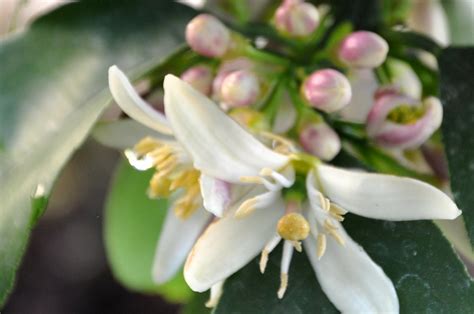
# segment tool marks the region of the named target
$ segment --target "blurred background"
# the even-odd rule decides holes
[[[120,154],[104,147],[89,139],[75,154],[63,171],[56,185],[47,210],[33,231],[28,248],[19,272],[16,288],[2,314],[77,313],[177,313],[180,309],[179,305],[167,303],[157,295],[143,295],[128,291],[114,279],[108,266],[102,241],[103,207],[110,179]],[[440,25],[439,14],[444,15],[440,1],[435,0],[412,0],[421,8],[411,21],[421,31],[430,32],[443,43],[452,42],[460,44],[473,42],[474,0],[451,0],[443,1],[451,30],[449,35],[445,34]],[[43,0],[28,1],[22,0],[0,0],[0,40],[4,40],[15,33],[22,30],[37,17],[64,3],[66,1]],[[434,4],[435,10],[431,12],[433,7],[427,4]]]

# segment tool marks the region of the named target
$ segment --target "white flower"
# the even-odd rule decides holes
[[[273,150],[265,146],[224,113],[217,105],[186,83],[171,75],[166,76],[164,85],[166,118],[140,99],[124,75],[114,66],[110,71],[110,87],[116,101],[128,115],[156,131],[149,130],[153,137],[141,141],[127,156],[138,168],[157,167],[156,182],[151,182],[151,190],[162,196],[180,186],[170,197],[177,200],[172,202],[158,246],[154,269],[154,277],[157,282],[166,281],[175,273],[198,236],[200,236],[187,258],[185,266],[185,279],[194,291],[212,290],[209,306],[215,305],[222,291],[223,281],[246,264],[261,252],[261,270],[264,271],[268,255],[283,238],[284,243],[279,298],[284,296],[293,249],[301,250],[301,241],[324,291],[337,308],[345,312],[385,311],[398,312],[398,300],[392,283],[379,267],[370,258],[346,233],[340,223],[346,211],[372,218],[392,220],[431,219],[453,219],[460,213],[455,204],[443,193],[427,184],[412,179],[342,170],[322,163],[313,157],[297,152],[290,142],[275,135]],[[201,208],[202,204],[219,218],[208,224],[212,215]],[[138,135],[143,136],[147,130],[135,126]],[[134,136],[122,137],[129,140]]]
[[[444,193],[425,183],[409,178],[344,170],[324,164],[306,155],[294,151],[290,144],[277,138],[277,147],[272,150],[263,145],[231,119],[211,101],[174,76],[167,75],[164,84],[166,113],[176,138],[190,155],[195,168],[207,176],[228,182],[234,186],[242,186],[248,195],[241,193],[240,199],[227,209],[222,218],[209,225],[193,247],[185,266],[185,279],[194,291],[204,291],[221,282],[262,252],[261,267],[264,271],[266,257],[282,238],[285,242],[282,260],[282,282],[278,297],[283,297],[293,248],[299,249],[302,241],[323,290],[338,309],[344,312],[398,312],[398,300],[392,283],[382,270],[345,232],[340,222],[346,211],[370,218],[392,220],[439,219],[453,219],[460,214],[459,209]],[[204,204],[221,204],[222,195],[215,189],[209,193],[206,183],[201,185]],[[291,194],[305,196],[297,202],[292,201]],[[300,184],[301,180],[306,180],[306,187],[302,189]]]

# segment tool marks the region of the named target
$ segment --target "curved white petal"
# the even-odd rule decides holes
[[[317,244],[314,237],[310,236],[304,240],[304,247],[315,272],[322,289],[337,309],[344,313],[399,313],[399,304],[395,289],[391,281],[377,264],[375,264],[363,249],[348,236],[341,224],[336,222],[339,234],[344,238],[345,246],[340,245],[334,238],[328,236],[325,253],[319,260],[317,256]]]
[[[154,109],[139,96],[126,76],[116,65],[109,68],[109,87],[114,99],[124,112],[132,118],[145,125],[157,131],[168,135],[172,134],[168,121],[164,115]]]
[[[132,147],[145,137],[149,136],[160,140],[169,141],[173,140],[172,136],[165,135],[149,128],[132,119],[123,119],[115,121],[98,123],[92,132],[92,136],[100,143],[106,146],[122,150],[128,148]]]
[[[242,219],[235,218],[233,214],[235,208],[227,215],[223,218],[211,224],[198,240],[190,253],[185,264],[184,273],[185,279],[192,290],[200,292],[207,290],[214,284],[228,277],[237,271],[259,254],[266,244],[274,235],[277,223],[279,219],[284,212],[284,204],[282,199],[278,197],[278,200],[264,209],[263,208]]]
[[[208,175],[230,182],[238,183],[241,176],[256,176],[262,168],[266,167],[278,170],[288,162],[288,157],[272,151],[266,147],[242,128],[239,124],[229,117],[212,101],[194,89],[188,84],[173,75],[166,75],[164,83],[165,97],[164,101],[167,116],[172,126],[175,135],[192,156],[195,167]]]
[[[179,219],[175,214],[173,208],[169,208],[157,246],[154,261],[152,273],[153,279],[156,283],[160,284],[165,282],[172,278],[182,265],[193,245],[209,221],[211,217],[210,213],[201,208],[197,210],[192,216],[184,220]]]
[[[206,175],[205,174],[201,174],[199,182],[204,205],[205,209],[212,213],[218,217],[222,217],[226,208],[229,204],[231,200],[231,191],[229,183]]]
[[[323,164],[318,164],[318,175],[322,192],[334,202],[349,211],[358,215],[377,219],[392,220],[453,219],[461,214],[455,203],[443,192],[428,184],[414,179],[389,175],[359,172],[346,170]]]

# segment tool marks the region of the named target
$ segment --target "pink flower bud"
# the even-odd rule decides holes
[[[338,71],[330,69],[324,69],[312,73],[304,82],[302,86],[302,93],[304,97],[310,105],[318,109],[329,113],[340,110],[350,102],[352,93],[350,84],[347,78]]]
[[[180,78],[190,84],[194,88],[202,93],[207,96],[211,94],[213,79],[213,75],[212,70],[210,67],[203,65],[199,65],[190,68],[183,73]]]
[[[223,62],[219,68],[218,72],[212,84],[212,88],[213,96],[216,100],[220,100],[222,98],[220,92],[221,94],[221,89],[222,83],[226,76],[231,73],[238,70],[249,70],[253,68],[253,63],[249,59],[242,57],[233,59]]]
[[[280,31],[294,37],[304,37],[312,34],[319,24],[319,13],[317,9],[313,4],[305,2],[292,0],[293,1],[284,1],[276,11],[274,19],[276,28]]]
[[[248,70],[238,70],[240,71],[235,71],[227,75],[222,82],[221,90],[220,94],[224,103],[229,107],[241,107],[253,104],[257,99],[260,93],[260,87],[259,80],[253,72]]]
[[[340,60],[349,67],[366,68],[374,68],[380,66],[386,59],[389,47],[386,41],[381,37],[373,32],[363,31],[358,31],[347,36],[342,42],[339,48],[338,55]]]
[[[195,52],[208,57],[220,57],[225,54],[229,47],[231,42],[231,38],[229,30],[218,19],[211,15],[207,14],[200,14],[188,23],[186,29],[186,40],[188,44]]]
[[[321,159],[327,161],[332,160],[339,152],[341,148],[341,142],[339,137],[337,133],[325,123],[311,123],[303,127],[299,135],[299,139],[302,146],[305,151],[311,154],[316,156]]]
[[[441,124],[442,118],[442,106],[438,98],[432,97],[428,97],[422,102],[407,96],[394,93],[387,93],[379,96],[376,100],[367,118],[367,134],[379,145],[390,148],[409,149],[418,147],[426,141]]]

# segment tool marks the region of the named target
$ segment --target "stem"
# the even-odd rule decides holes
[[[244,51],[245,55],[250,58],[259,61],[267,62],[277,64],[286,67],[290,66],[291,62],[288,60],[275,54],[261,50],[257,49],[250,45],[247,45],[247,46]]]

